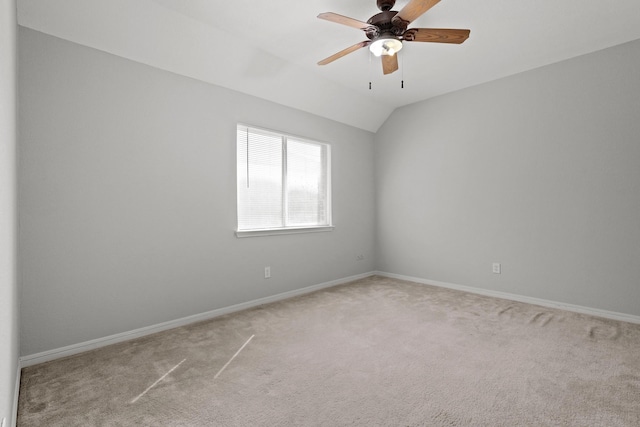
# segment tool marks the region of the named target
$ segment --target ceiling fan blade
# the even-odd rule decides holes
[[[345,16],[330,12],[325,12],[327,13],[322,13],[317,16],[320,19],[322,19],[337,23],[359,29],[365,31],[372,26],[370,24],[351,18]]]
[[[382,55],[381,57],[382,61],[383,73],[385,75],[390,74],[398,70],[398,62],[397,55],[393,54],[395,55]]]
[[[370,44],[370,41],[364,41],[356,44],[345,49],[318,62],[318,65],[325,65],[330,63],[344,56],[357,50]]]
[[[470,30],[466,29],[442,29],[420,28],[414,28],[405,31],[402,38],[406,41],[428,42],[461,44],[470,36]]]
[[[437,4],[441,0],[410,0],[392,19],[392,24],[400,28],[405,29],[412,22],[428,10]]]

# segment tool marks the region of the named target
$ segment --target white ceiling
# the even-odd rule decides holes
[[[367,38],[362,31],[315,18],[319,13],[330,11],[364,21],[379,12],[373,0],[273,0],[267,1],[243,0],[18,0],[18,21],[20,25],[146,64],[253,95],[370,131],[376,131],[395,108],[432,97],[640,38],[640,0],[443,0],[413,23],[410,27],[471,28],[471,36],[464,44],[406,43],[399,57],[400,71],[383,77],[378,57],[371,62],[368,50],[362,49],[325,66],[316,65],[317,61]],[[398,0],[393,10],[400,10],[409,0]]]

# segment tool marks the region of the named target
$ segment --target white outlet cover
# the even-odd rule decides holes
[[[499,263],[493,263],[492,266],[492,270],[494,274],[501,274],[501,264]]]

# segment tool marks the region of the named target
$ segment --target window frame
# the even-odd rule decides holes
[[[332,210],[332,164],[331,155],[332,147],[330,143],[315,140],[305,137],[257,126],[237,122],[236,127],[235,156],[236,164],[235,173],[235,191],[236,225],[235,234],[237,238],[279,235],[306,233],[328,232],[334,230]],[[252,129],[261,132],[265,132],[281,138],[282,142],[282,193],[283,197],[282,202],[283,207],[282,216],[283,222],[285,226],[281,227],[250,229],[239,229],[239,212],[238,171],[238,143],[237,136],[240,128],[244,128],[248,131]],[[289,215],[287,207],[288,174],[287,155],[287,142],[290,139],[296,142],[323,146],[326,151],[325,162],[326,160],[326,192],[327,206],[326,210],[327,224],[320,225],[286,226],[286,225]]]

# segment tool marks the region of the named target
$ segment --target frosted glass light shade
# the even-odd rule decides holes
[[[387,55],[392,56],[396,53],[402,49],[402,42],[395,38],[381,38],[371,43],[369,48],[372,53],[376,56]]]

